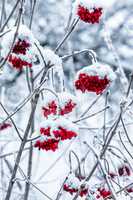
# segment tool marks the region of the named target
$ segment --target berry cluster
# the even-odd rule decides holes
[[[59,101],[60,101],[59,103],[55,97],[54,97],[48,101],[48,103],[44,104],[46,105],[42,107],[42,109],[44,117],[48,118],[49,115],[56,115],[63,116],[68,114],[72,112],[73,112],[73,111],[77,104],[75,97],[69,94],[69,93],[63,92],[65,93],[61,93],[57,96],[59,96]]]
[[[7,34],[4,35],[2,39],[1,46],[2,44],[1,56],[8,61],[9,64],[14,68],[20,71],[25,67],[32,67],[33,63],[36,59],[37,51],[34,44],[38,44],[38,42],[34,37],[32,33],[27,26],[23,25],[20,25],[19,27],[18,34],[16,35],[16,31],[17,27],[15,26],[10,29],[9,32],[7,30]],[[16,36],[14,39],[15,34]],[[13,40],[15,39],[15,41]],[[10,55],[9,53],[10,51]],[[14,44],[13,42],[14,41]]]
[[[86,74],[82,73],[84,74],[81,73],[78,78],[78,80],[76,80],[75,85],[76,89],[81,90],[84,94],[87,90],[87,92],[95,92],[97,95],[102,93],[105,89],[109,83],[110,82],[107,78],[106,76],[102,79],[101,79],[97,76],[90,76]]]
[[[48,139],[47,139],[43,141],[37,140],[35,144],[35,147],[39,149],[40,151],[40,149],[48,151],[50,150],[55,151],[58,149],[59,140],[55,139],[50,139],[52,138]]]
[[[94,8],[91,10],[88,9],[83,6],[79,5],[78,8],[77,14],[81,20],[87,23],[90,23],[94,24],[95,23],[99,23],[100,18],[102,14],[102,8]]]
[[[67,102],[63,108],[58,108],[58,107],[57,103],[54,101],[49,102],[47,106],[48,107],[44,107],[42,108],[44,117],[46,117],[46,119],[49,115],[53,114],[51,115],[55,115],[57,114],[57,110],[59,109],[59,115],[64,115],[69,113],[72,112],[76,105],[76,103],[74,103],[70,98],[69,102]]]
[[[83,184],[82,186],[81,182],[82,183],[80,179],[73,174],[71,174],[68,178],[68,179],[63,186],[63,190],[71,194],[72,195],[75,193],[79,192],[79,196],[82,197],[86,196],[88,193],[88,188],[87,184]],[[80,186],[81,184],[81,188]]]
[[[118,169],[118,174],[114,173],[113,172],[109,173],[110,177],[113,179],[117,176],[122,177],[126,176],[128,178],[130,175],[131,177],[131,171],[129,167],[130,166],[128,166],[124,164],[125,165],[120,166]],[[97,191],[98,194],[97,194],[96,198],[99,199],[102,197],[103,199],[108,197],[112,194],[111,191],[108,190],[104,188],[100,188],[100,186]],[[131,187],[130,187],[125,190],[130,193],[131,193],[133,192],[133,188]]]
[[[57,113],[57,105],[55,101],[51,101],[51,103],[50,101],[46,107],[42,107],[42,109],[44,117],[46,117],[46,118],[50,115],[56,115]]]
[[[97,94],[98,95],[102,93],[107,87],[110,83],[112,81],[116,78],[115,77],[114,73],[110,67],[111,66],[101,64],[99,63],[95,63],[95,65],[92,65],[85,67],[78,72],[77,75],[76,79],[74,85],[75,83],[75,88],[83,93],[88,92],[92,92]]]
[[[75,137],[77,136],[77,130],[71,122],[70,122],[66,119],[56,119],[52,121],[50,120],[46,120],[46,121],[40,129],[39,131],[40,135],[40,137],[35,143],[35,147],[39,149],[40,151],[40,149],[48,151],[49,150],[56,151],[58,148],[59,143],[60,143],[65,140],[70,140]],[[74,128],[71,127],[73,126]]]
[[[95,197],[98,199],[100,199],[102,197],[104,199],[108,197],[112,194],[111,191],[107,190],[104,188],[100,189],[102,188],[98,188],[98,192],[99,194]]]
[[[15,44],[13,48],[12,52],[9,56],[8,60],[10,64],[12,64],[13,67],[17,69],[22,70],[24,66],[28,67],[32,67],[32,63],[25,60],[28,58],[25,59],[27,50],[29,50],[30,45],[28,41],[24,40],[20,40],[20,38]],[[22,55],[24,56],[23,59],[24,58],[23,60],[21,54]]]

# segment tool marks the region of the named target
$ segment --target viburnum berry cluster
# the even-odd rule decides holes
[[[78,177],[75,176],[75,174],[70,174],[67,180],[63,186],[63,190],[67,192],[72,195],[78,192],[79,192],[79,196],[82,197],[86,196],[88,193],[88,187],[87,183],[82,184],[82,183],[84,180],[81,181]]]
[[[83,93],[90,92],[96,93],[98,95],[102,93],[107,87],[115,78],[115,77],[114,73],[110,67],[110,66],[98,63],[96,63],[89,66],[85,67],[78,72],[75,81],[75,88]]]
[[[99,193],[96,197],[96,199],[102,199],[100,198],[104,199],[108,197],[112,194],[111,191],[108,190],[104,188],[98,188],[97,192]]]
[[[35,147],[39,149],[40,151],[40,149],[48,151],[49,150],[56,151],[61,143],[66,140],[70,140],[73,138],[77,137],[78,133],[78,129],[76,125],[75,125],[70,121],[69,120],[62,117],[63,118],[59,118],[52,120],[49,119],[42,123],[41,127],[40,128],[39,133],[40,137],[39,138],[35,143]]]
[[[117,172],[109,172],[109,177],[110,175],[111,180],[115,181],[119,179],[119,184],[124,186],[123,184],[126,179],[126,182],[130,184],[131,182],[132,184],[132,177],[131,177],[132,175],[130,167],[126,164],[122,164],[124,165],[119,166],[117,170]],[[97,190],[93,192],[93,196],[94,195],[96,199],[102,200],[107,198],[108,197],[112,195],[112,192],[108,187],[106,183],[106,179],[105,181],[104,176],[102,180],[101,176],[99,177],[100,183],[98,187],[98,184],[95,186],[97,187],[93,186],[95,187],[93,188],[99,187],[96,189]],[[131,186],[126,188],[126,192],[131,193],[133,192],[133,188],[131,183]]]
[[[9,64],[14,68],[18,70],[22,70],[25,67],[32,67],[32,64],[35,59],[35,51],[34,44],[36,41],[33,35],[29,29],[26,26],[22,25],[19,28],[17,36],[16,36],[14,44],[13,44],[16,28],[17,27],[15,27],[4,36],[2,42],[2,56],[3,58],[7,58]],[[8,55],[10,49],[11,51],[10,55]]]
[[[44,103],[46,105],[43,105],[42,109],[44,117],[49,118],[47,117],[53,115],[57,116],[55,115],[62,116],[67,115],[71,113],[76,109],[77,103],[76,97],[67,92],[64,92],[56,94],[58,95],[58,99],[54,96],[49,96],[51,97],[46,99],[48,100]]]
[[[98,1],[99,0],[77,0],[75,1],[74,10],[74,14],[78,16],[79,19],[87,23],[95,24],[100,22],[102,16],[105,9],[107,9],[109,6],[109,2],[106,2],[102,0]]]
[[[102,14],[102,8],[94,8],[91,10],[88,9],[83,6],[79,5],[78,8],[77,14],[81,20],[87,23],[90,23],[94,24],[95,23],[99,23],[100,18]]]

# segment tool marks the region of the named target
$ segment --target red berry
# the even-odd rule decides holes
[[[74,193],[78,192],[78,189],[69,187],[68,185],[64,184],[63,189],[67,192],[69,192],[72,196],[73,194]]]
[[[97,95],[102,93],[105,89],[109,83],[110,82],[107,78],[106,76],[102,79],[98,77],[100,76],[91,76],[84,73],[81,73],[78,78],[79,79],[75,81],[75,85],[76,89],[81,90],[84,94],[87,90],[87,92],[95,92]]]
[[[77,136],[77,134],[75,132],[71,131],[68,130],[62,127],[57,128],[60,130],[54,130],[53,132],[56,138],[60,138],[62,140],[72,139],[72,138]]]
[[[97,199],[101,197],[105,198],[111,195],[111,192],[103,188],[104,189],[100,189],[100,187],[98,190],[100,194],[100,195],[97,196]]]
[[[37,140],[34,146],[37,148],[39,148],[40,151],[40,149],[48,151],[49,150],[56,151],[58,148],[59,140],[55,139],[50,139],[43,141]]]
[[[0,131],[1,131],[10,127],[11,127],[11,124],[7,123],[3,123],[5,124],[1,124],[0,127]]]
[[[65,106],[64,108],[61,108],[60,113],[60,115],[64,115],[69,113],[72,112],[73,108],[76,106],[76,102],[75,104],[71,99]]]
[[[55,101],[53,101],[49,103],[47,107],[43,107],[42,110],[43,110],[43,114],[47,119],[48,115],[52,114],[55,115],[57,114],[57,106]]]
[[[25,40],[21,40],[19,39],[17,43],[14,45],[13,50],[12,52],[16,54],[22,54],[26,55],[26,51],[30,46],[30,44],[26,41]]]
[[[47,129],[43,128],[40,128],[40,133],[43,135],[50,136],[50,127],[46,128]]]
[[[13,56],[11,53],[8,59],[8,60],[12,65],[13,67],[17,69],[22,70],[22,69],[24,66],[27,67],[32,67],[32,64],[27,62],[28,61],[25,61],[18,57],[14,56]]]
[[[87,23],[93,23],[91,24],[98,23],[99,23],[100,18],[102,14],[102,8],[93,8],[93,10],[91,11],[88,9],[80,5],[79,4],[77,13],[81,20],[82,20]]]

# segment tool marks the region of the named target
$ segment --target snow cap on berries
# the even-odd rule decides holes
[[[54,131],[58,131],[61,130],[62,127],[64,130],[70,131],[76,134],[77,132],[78,134],[78,127],[69,120],[64,118],[65,117],[60,117],[54,120],[52,120],[48,119],[50,120],[45,120],[45,121],[41,123],[40,127],[48,128],[50,127],[51,136],[56,137],[54,133]]]
[[[68,139],[70,140],[75,137],[76,137],[78,133],[78,129],[76,125],[75,125],[71,122],[68,120],[62,118],[64,117],[62,117],[55,120],[46,120],[41,124],[39,129],[38,132],[40,134],[40,138],[36,141],[34,146],[40,150],[41,149],[48,151],[49,150],[56,151],[58,148],[59,143],[61,143],[61,141],[68,140]]]
[[[62,116],[70,113],[74,111],[78,103],[77,98],[73,95],[67,92],[60,92],[62,93],[57,93],[57,96],[56,96],[52,94],[49,95],[49,93],[43,102],[42,106],[42,110],[44,117],[48,118],[48,116],[55,115],[62,115]]]
[[[11,49],[12,47],[12,50],[8,58],[8,61],[10,65],[15,68],[20,70],[24,67],[32,67],[32,63],[36,60],[35,55],[37,53],[35,48],[34,43],[38,43],[38,42],[34,37],[31,31],[24,25],[20,25],[19,27],[17,36],[16,36],[14,44],[13,43],[16,31],[17,27],[14,27],[5,34],[2,39],[2,49],[1,54],[3,58],[6,58],[8,56],[9,52]],[[12,45],[13,44],[13,47]]]
[[[67,92],[61,92],[63,93],[58,93],[59,103],[60,109],[59,114],[62,115],[68,114],[74,111],[78,103],[78,101],[76,97],[76,96],[73,95]]]
[[[83,181],[83,185],[82,182],[78,177],[77,178],[74,174],[70,174],[68,178],[63,187],[64,191],[69,192],[72,196],[74,192],[75,193],[78,192],[79,189],[79,196],[82,197],[87,195],[88,193],[88,187],[87,183]]]
[[[115,79],[115,75],[113,71],[110,66],[103,64],[99,63],[95,63],[89,66],[85,67],[79,71],[78,72],[75,81],[75,88],[83,93],[88,92],[93,92],[97,94],[97,95],[102,93],[110,83],[111,82]]]
[[[99,8],[100,7],[105,9],[106,8],[110,7],[112,3],[111,1],[97,0],[76,0],[75,4],[76,2],[76,5],[80,5],[88,9]]]

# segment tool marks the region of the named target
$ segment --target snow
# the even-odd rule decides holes
[[[40,47],[40,49],[46,63],[47,64],[50,62],[51,65],[53,65],[53,68],[56,69],[57,67],[57,71],[62,69],[62,61],[60,57],[56,54],[55,55],[54,51],[49,48],[46,48]]]
[[[80,5],[83,6],[88,9],[97,8],[101,8],[99,7],[103,8],[107,8],[111,6],[113,1],[112,0],[108,1],[100,0],[76,0],[76,5]]]
[[[19,39],[28,41],[29,42],[32,47],[31,46],[29,50],[28,52],[30,57],[31,53],[33,53],[35,50],[35,48],[33,49],[34,46],[32,46],[34,43],[38,43],[38,42],[35,38],[32,33],[28,28],[28,27],[24,25],[20,25],[18,31],[17,40]],[[17,27],[15,25],[12,29],[11,27],[9,30],[9,32],[6,33],[2,38],[1,45],[2,43],[2,49],[1,53],[3,57],[6,57],[8,55],[9,51],[10,50],[14,39],[14,35],[16,31]],[[11,29],[11,32],[10,30]]]
[[[70,174],[65,184],[71,187],[71,188],[75,188],[76,189],[80,186],[80,182],[78,178],[77,177],[76,178],[74,174]]]
[[[107,80],[114,81],[116,77],[116,75],[115,74],[109,65],[101,63],[95,63],[89,66],[84,67],[83,69],[79,70],[77,74],[76,79],[77,80],[79,76],[79,74],[84,73],[89,75],[90,76],[97,76],[101,78],[102,79],[106,78],[105,77],[105,76],[109,79]]]
[[[16,38],[15,43],[16,44],[18,40],[22,40],[23,42],[23,40],[27,41],[30,45],[26,51],[26,55],[18,54],[17,55],[13,53],[12,54],[12,55],[21,59],[27,62],[31,63],[36,61],[36,59],[35,55],[37,55],[37,50],[34,44],[38,44],[38,42],[35,38],[32,33],[28,28],[28,27],[24,25],[20,25],[18,30],[18,34]],[[4,58],[6,58],[12,46],[14,39],[14,35],[16,32],[17,27],[14,27],[10,30],[12,31],[7,32],[2,38],[1,45],[2,45],[1,56]]]
[[[72,131],[78,133],[79,129],[78,131],[78,126],[74,124],[69,120],[61,116],[61,117],[58,118],[54,120],[49,120],[51,119],[45,120],[40,125],[40,127],[42,127],[46,128],[51,127],[51,132],[55,131],[53,130],[58,130],[58,126],[59,128],[60,126],[69,131]]]

